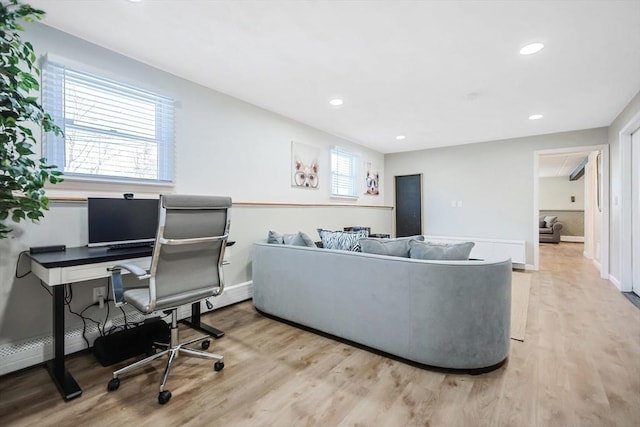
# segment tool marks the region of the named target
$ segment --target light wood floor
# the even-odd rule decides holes
[[[123,378],[119,391],[109,393],[105,390],[112,369],[100,366],[90,353],[68,356],[68,366],[85,392],[79,399],[64,403],[42,366],[0,377],[0,426],[11,426],[297,426],[640,426],[640,312],[608,282],[600,279],[592,263],[581,256],[582,244],[563,243],[541,246],[541,271],[533,274],[525,342],[512,341],[508,363],[496,371],[479,376],[457,375],[421,369],[260,316],[249,301],[205,315],[205,320],[227,331],[225,337],[212,343],[212,350],[224,354],[226,366],[222,372],[214,372],[208,360],[181,358],[167,383],[174,396],[164,407],[157,403],[157,386],[162,370],[162,363]],[[183,338],[193,333],[184,328]]]

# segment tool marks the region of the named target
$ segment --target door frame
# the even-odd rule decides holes
[[[600,277],[604,279],[609,279],[609,248],[610,242],[609,219],[609,194],[610,190],[609,185],[610,178],[609,171],[609,144],[598,144],[600,145],[570,147],[553,149],[540,150],[534,151],[534,156],[533,181],[534,185],[533,194],[532,238],[534,255],[534,261],[533,270],[539,270],[539,194],[538,172],[540,156],[551,154],[559,154],[583,151],[600,151],[602,154],[602,189],[603,197],[601,202],[602,206],[601,233]]]
[[[621,129],[619,133],[620,173],[621,180],[620,205],[620,245],[621,265],[619,287],[622,292],[632,292],[632,240],[631,236],[632,230],[632,176],[631,172],[632,166],[631,152],[632,134],[636,131],[640,130],[640,111]]]

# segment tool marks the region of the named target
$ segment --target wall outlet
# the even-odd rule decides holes
[[[103,302],[107,299],[106,292],[106,287],[97,287],[93,288],[93,303],[105,303]]]

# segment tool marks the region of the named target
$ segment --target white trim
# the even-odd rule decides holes
[[[568,147],[553,149],[538,150],[534,151],[533,190],[533,196],[532,237],[534,256],[534,264],[535,270],[539,270],[539,213],[538,204],[539,192],[538,179],[539,159],[541,155],[552,154],[558,154],[585,151],[602,151],[602,179],[603,195],[601,203],[602,207],[601,238],[601,262],[600,275],[602,279],[607,279],[609,275],[609,257],[610,233],[609,229],[610,189],[610,177],[609,144],[599,144],[601,145]]]
[[[632,230],[631,200],[632,186],[631,170],[632,166],[631,151],[631,137],[634,132],[640,128],[640,111],[619,131],[620,160],[621,164],[620,172],[621,192],[619,196],[620,203],[619,207],[620,211],[620,276],[619,287],[621,291],[626,292],[632,291],[632,240],[631,236]]]
[[[526,264],[525,266],[525,270],[528,271],[535,271],[537,270],[533,264]]]
[[[560,240],[563,242],[580,242],[584,243],[584,236],[562,236],[561,234]]]
[[[612,275],[609,276],[609,281],[619,289],[621,289],[621,284],[619,280],[615,277]]]

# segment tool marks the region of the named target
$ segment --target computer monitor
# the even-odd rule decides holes
[[[158,223],[159,207],[159,199],[109,198],[88,198],[88,215],[89,247],[107,246],[107,247],[147,245],[152,245],[155,240]]]

